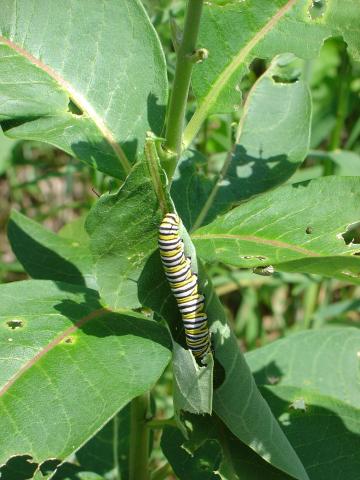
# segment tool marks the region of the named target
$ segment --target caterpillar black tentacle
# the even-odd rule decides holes
[[[183,320],[187,345],[196,359],[203,359],[211,349],[210,344],[210,336],[208,327],[207,316],[204,310],[205,297],[198,292],[198,276],[191,269],[191,259],[185,256],[183,240],[179,236],[180,219],[175,213],[168,213],[165,216],[159,228],[159,237],[158,241],[162,263],[172,291],[174,295]]]

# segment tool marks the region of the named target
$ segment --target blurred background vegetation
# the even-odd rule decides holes
[[[237,335],[242,349],[246,351],[261,346],[293,331],[335,324],[360,326],[360,287],[333,279],[326,279],[312,275],[275,273],[269,276],[260,275],[250,271],[216,265],[208,267],[218,293],[226,309],[229,321]],[[28,277],[11,251],[6,233],[6,225],[11,209],[17,210],[55,231],[86,214],[102,192],[115,191],[120,186],[119,182],[70,157],[61,151],[48,145],[30,141],[14,142],[0,133],[0,283],[7,283]],[[311,149],[302,166],[287,182],[294,183],[326,175],[360,175],[360,64],[349,59],[344,42],[340,38],[326,41],[318,58],[305,63],[303,73],[311,91],[313,106]],[[209,160],[205,174],[210,176],[219,170],[234,138],[234,126],[241,115],[240,109],[232,114],[212,116],[204,125],[197,139],[197,147]],[[170,24],[182,25],[184,2],[175,0],[143,0],[159,34],[167,56],[170,84],[174,73],[175,56]],[[155,393],[158,415],[169,416],[171,408],[170,403],[171,374],[168,369]],[[244,99],[254,83],[267,67],[267,62],[257,59],[242,84]],[[347,240],[360,243],[360,221]],[[195,99],[190,96],[189,117],[194,109]]]

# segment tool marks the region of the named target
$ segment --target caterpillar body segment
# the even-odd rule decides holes
[[[169,282],[172,291],[174,295],[183,320],[187,345],[193,354],[195,358],[200,359],[204,358],[210,350],[210,338],[206,313],[204,311],[204,297],[198,290],[198,277],[191,269],[191,260],[185,256],[183,242],[179,235],[180,219],[175,213],[167,213],[163,219],[159,229],[158,243],[165,274]]]

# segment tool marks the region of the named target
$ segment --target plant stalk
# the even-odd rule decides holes
[[[192,70],[194,63],[194,55],[198,34],[203,4],[203,0],[189,0],[186,13],[184,30],[182,40],[178,50],[173,88],[168,108],[166,134],[165,137],[165,149],[171,154],[168,160],[169,164],[167,170],[170,183],[182,150],[182,139],[185,115]]]
[[[351,71],[349,58],[346,49],[344,49],[341,64],[339,70],[339,80],[340,82],[338,96],[338,102],[336,116],[336,123],[331,136],[328,150],[333,151],[337,149],[341,146],[341,138],[347,114],[349,97],[350,77],[350,73]],[[330,158],[326,158],[324,165],[324,176],[330,175],[334,175],[334,163]]]
[[[314,314],[317,306],[320,287],[322,285],[319,283],[311,283],[307,288],[304,294],[304,312],[303,323],[302,327],[305,329],[311,328]]]
[[[148,463],[150,430],[146,426],[147,418],[150,412],[150,393],[148,392],[133,399],[131,403],[131,424],[130,441],[129,464],[129,480],[149,480],[149,467]]]

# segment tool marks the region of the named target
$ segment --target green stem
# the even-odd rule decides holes
[[[119,426],[119,421],[118,414],[114,416],[113,423],[113,457],[115,473],[115,479],[117,480],[121,480],[121,476],[119,458],[118,454],[119,442],[118,434]]]
[[[182,138],[188,95],[190,84],[192,70],[194,62],[194,55],[199,28],[203,4],[203,0],[189,0],[186,13],[183,37],[177,53],[177,58],[173,88],[168,109],[165,148],[170,154],[168,171],[170,183],[176,167],[177,162],[180,156],[182,148]]]
[[[146,425],[147,428],[154,429],[161,429],[166,426],[177,426],[176,420],[173,418],[169,418],[171,419],[153,419],[148,421]]]
[[[337,149],[341,146],[341,137],[345,122],[348,108],[349,91],[350,81],[350,64],[348,55],[345,48],[342,55],[342,61],[338,72],[340,85],[339,84],[338,101],[336,119],[336,123],[333,131],[331,137],[328,150],[333,151]],[[329,158],[327,158],[324,163],[324,176],[334,174],[334,162]]]
[[[133,399],[131,403],[131,422],[130,443],[129,466],[129,480],[149,480],[149,468],[148,464],[149,448],[149,440],[150,430],[146,427],[147,417],[149,415],[150,403],[150,395],[149,392]]]
[[[310,329],[313,318],[313,315],[315,311],[317,304],[318,297],[320,288],[320,283],[311,283],[307,288],[304,293],[304,308],[303,329]]]

